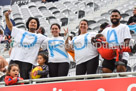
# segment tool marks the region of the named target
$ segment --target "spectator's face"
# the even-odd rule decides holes
[[[32,19],[29,23],[29,29],[32,30],[36,30],[37,28],[37,21],[34,19]]]
[[[44,58],[40,55],[39,55],[37,59],[37,61],[39,65],[43,65],[45,62]]]
[[[118,25],[120,21],[121,17],[119,13],[118,12],[114,12],[112,13],[110,19],[111,17],[111,21],[113,25]]]
[[[37,33],[43,34],[42,33],[42,31],[40,27],[37,31]]]
[[[136,15],[136,7],[133,11],[133,14]]]
[[[80,28],[81,33],[86,33],[88,28],[88,25],[86,21],[81,21],[80,24],[79,28]]]
[[[10,76],[14,77],[18,77],[19,73],[19,68],[16,66],[12,66],[10,71],[9,74]]]
[[[51,28],[51,32],[54,37],[58,37],[60,32],[60,30],[58,26],[57,25],[53,25]]]

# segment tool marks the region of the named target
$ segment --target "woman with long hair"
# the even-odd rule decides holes
[[[87,33],[89,32],[87,32],[88,28],[88,21],[84,19],[85,20],[81,20],[79,27],[79,35],[74,37],[71,43],[71,44],[73,47],[74,53],[75,53],[76,69],[76,75],[92,74],[95,74],[99,63],[99,58],[98,53],[96,48],[94,47],[93,46],[91,42],[91,38],[95,36],[97,34],[94,32]],[[66,44],[69,42],[65,41],[67,42]]]

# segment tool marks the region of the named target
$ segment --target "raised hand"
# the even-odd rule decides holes
[[[5,17],[9,17],[9,16],[11,12],[11,10],[9,10],[5,12]]]
[[[17,78],[18,77],[14,77],[13,80],[16,80]]]
[[[9,11],[5,12],[5,17],[6,23],[10,31],[12,31],[12,27],[13,27],[11,20],[10,21],[9,16],[11,12],[11,10],[7,10]]]
[[[64,29],[64,35],[65,37],[68,33],[68,28],[66,29]]]

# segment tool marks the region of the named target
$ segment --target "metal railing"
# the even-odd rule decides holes
[[[71,81],[86,80],[91,80],[100,79],[115,78],[130,77],[135,77],[136,76],[136,72],[123,72],[119,73],[109,73],[97,74],[83,75],[74,76],[68,77],[58,77],[48,78],[34,79],[30,79],[17,82],[20,83],[24,83],[35,84],[37,82],[47,82],[45,83],[49,82],[47,83],[53,82],[51,83],[56,82],[64,81],[63,82]],[[0,86],[6,85],[5,84],[5,82],[0,82]]]

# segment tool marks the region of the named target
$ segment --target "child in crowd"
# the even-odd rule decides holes
[[[47,63],[48,63],[48,56],[47,56],[44,54],[38,54],[38,56],[37,61],[39,65],[37,66],[40,66],[42,69],[42,71],[39,70],[34,72],[33,74],[34,76],[39,75],[41,75],[40,79],[41,78],[46,78],[48,76],[49,70]],[[32,68],[38,67],[36,66]],[[31,74],[32,76],[32,71]]]
[[[94,37],[93,37],[91,41],[93,41],[91,42],[95,44],[93,45],[98,48],[97,49],[99,53],[102,57],[103,58],[107,60],[110,60],[114,58],[115,57],[116,57],[116,61],[117,61],[121,60],[119,58],[121,53],[124,52],[130,52],[135,53],[136,51],[136,45],[132,46],[134,47],[130,46],[131,47],[127,46],[126,47],[124,46],[123,45],[110,47],[108,43],[107,41],[106,43],[106,37],[105,39],[104,35],[100,34],[98,34]]]
[[[19,66],[16,64],[13,64],[9,65],[5,78],[5,80],[4,80],[6,85],[12,85],[25,84],[23,83],[16,83],[19,81],[23,80],[23,78],[19,77]]]

